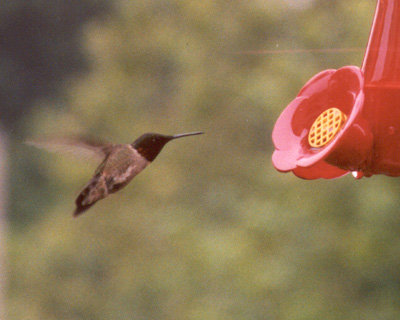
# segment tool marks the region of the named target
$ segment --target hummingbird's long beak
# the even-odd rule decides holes
[[[197,135],[203,134],[205,132],[193,132],[191,133],[187,133],[174,135],[173,134],[172,139],[175,139],[188,136]]]

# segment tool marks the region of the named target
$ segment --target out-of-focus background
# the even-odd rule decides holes
[[[1,222],[0,318],[10,320],[98,320],[141,319],[208,320],[397,319],[400,313],[400,180],[383,176],[354,180],[351,175],[335,180],[304,181],[291,174],[278,173],[271,164],[273,125],[281,112],[310,77],[325,69],[351,65],[361,65],[376,4],[376,0],[242,0],[220,1],[103,0],[41,1],[5,0],[0,3],[0,126]],[[167,145],[156,160],[125,189],[100,202],[78,219],[73,219],[74,199],[89,179],[98,164],[58,154],[45,153],[22,143],[27,138],[82,134],[118,143],[130,143],[145,131],[172,134],[204,130],[205,135],[174,141]],[[339,48],[360,50],[327,51]]]

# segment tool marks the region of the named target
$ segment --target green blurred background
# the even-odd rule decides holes
[[[400,180],[383,176],[354,180],[351,175],[335,180],[306,181],[276,171],[271,164],[272,147],[271,132],[278,116],[307,80],[319,71],[349,65],[361,65],[376,4],[376,0],[233,0],[229,1],[135,0],[4,1],[0,1],[0,110],[1,114],[0,159],[2,220],[1,317],[9,320],[152,319],[198,320],[247,319],[261,320],[334,319],[400,319]],[[79,134],[92,136],[118,143],[129,143],[145,132],[174,133],[204,130],[206,135],[170,142],[153,163],[124,190],[101,201],[79,219],[73,219],[74,199],[91,176],[97,164],[39,150],[22,143],[27,138]],[[357,48],[361,50],[348,52],[317,52],[329,48]],[[284,51],[266,54],[265,50]]]

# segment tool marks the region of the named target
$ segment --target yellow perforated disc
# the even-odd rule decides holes
[[[308,139],[310,145],[315,148],[319,148],[324,146],[330,142],[335,136],[344,124],[347,118],[345,114],[336,108],[331,108],[322,113],[318,117],[313,124],[309,132]]]

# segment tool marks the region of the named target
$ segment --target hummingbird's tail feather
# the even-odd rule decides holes
[[[85,212],[92,206],[96,203],[92,203],[92,204],[84,206],[80,205],[77,204],[77,206],[74,212],[73,213],[73,217],[75,218],[79,216]]]
[[[109,194],[107,186],[105,177],[99,173],[94,176],[80,193],[75,202],[76,206],[73,216],[76,217],[80,215],[86,211],[94,205],[98,201],[104,198]]]

